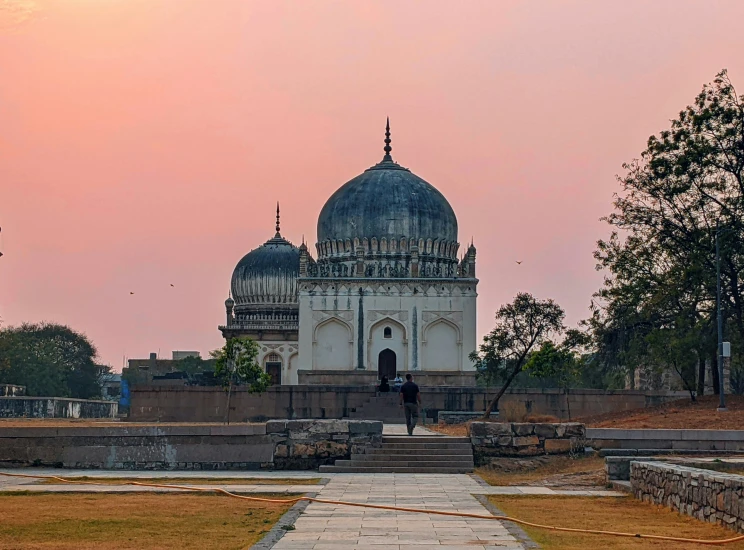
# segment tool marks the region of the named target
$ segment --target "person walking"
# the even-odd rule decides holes
[[[406,373],[406,382],[401,386],[400,393],[400,407],[404,409],[408,434],[412,436],[418,418],[421,401],[420,393],[418,385],[413,382],[413,377],[410,373]]]

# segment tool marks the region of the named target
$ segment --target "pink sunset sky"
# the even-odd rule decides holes
[[[67,324],[87,334],[97,346],[102,360],[120,369],[124,357],[144,357],[153,350],[168,358],[172,349],[208,351],[222,345],[220,332],[231,273],[240,257],[273,236],[275,203],[281,201],[283,235],[298,245],[303,235],[314,244],[318,212],[336,188],[382,158],[385,116],[391,116],[393,158],[437,187],[450,201],[458,217],[462,244],[474,238],[478,251],[480,336],[490,329],[494,311],[521,290],[555,300],[565,308],[570,325],[587,316],[591,295],[602,283],[592,255],[595,242],[609,232],[599,218],[609,213],[622,163],[640,155],[648,136],[661,130],[723,67],[744,92],[744,1],[415,1],[59,0],[0,0],[0,279],[0,314],[4,325],[46,320]]]

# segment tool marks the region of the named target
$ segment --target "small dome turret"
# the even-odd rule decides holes
[[[299,275],[299,266],[300,250],[281,236],[279,221],[279,207],[277,203],[277,212],[276,233],[274,237],[262,245],[245,255],[238,263],[233,272],[231,283],[231,292],[238,310],[243,306],[265,304],[297,304],[297,279]]]

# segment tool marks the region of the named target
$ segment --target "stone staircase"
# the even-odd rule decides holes
[[[473,471],[474,466],[471,442],[468,437],[384,435],[381,447],[368,449],[365,454],[352,454],[350,460],[336,460],[335,465],[320,465],[320,473],[468,473]]]
[[[399,394],[395,391],[388,393],[382,393],[372,398],[354,411],[349,413],[348,418],[353,419],[376,420],[382,421],[386,424],[405,424],[404,410],[399,407]],[[421,418],[419,418],[419,424],[421,424]]]

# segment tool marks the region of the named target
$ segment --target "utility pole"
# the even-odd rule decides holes
[[[716,301],[718,342],[717,343],[717,364],[719,376],[719,406],[717,410],[721,412],[727,411],[725,401],[724,390],[725,386],[724,381],[723,356],[723,323],[721,307],[721,287],[720,264],[720,256],[719,237],[720,229],[716,229],[715,238],[716,253],[717,297]]]

